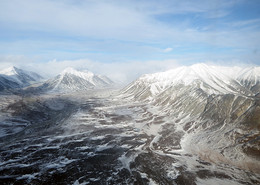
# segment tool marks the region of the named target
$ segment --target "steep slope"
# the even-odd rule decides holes
[[[19,84],[11,79],[7,76],[3,75],[0,75],[0,92],[5,91],[7,91],[11,89],[15,89],[20,87],[20,84]]]
[[[226,94],[228,93],[235,94],[252,95],[253,93],[241,84],[235,79],[224,73],[220,68],[209,66],[205,64],[196,64],[188,67],[186,66],[164,72],[152,74],[144,75],[132,83],[122,91],[128,94],[132,94],[136,98],[140,100],[148,98],[153,99],[152,97],[164,91],[168,88],[177,87],[179,89],[183,87],[189,87],[198,89],[209,95],[212,94]]]
[[[29,71],[27,71],[14,67],[15,66],[8,68],[1,71],[0,70],[0,74],[4,75],[10,79],[12,81],[20,85],[20,87],[24,87],[29,85],[40,81],[44,79],[39,75],[36,73]]]
[[[242,70],[241,71],[239,75],[237,76],[237,80],[244,86],[251,90],[251,91],[255,93],[259,93],[260,85],[260,67],[249,67],[251,68],[246,68]]]
[[[114,83],[107,77],[103,77],[95,74],[89,71],[78,71],[72,68],[66,68],[64,71],[57,76],[52,79],[49,80],[36,88],[45,91],[57,91],[62,92],[79,91],[91,89],[103,88],[111,86]]]
[[[202,158],[211,162],[220,163],[227,163],[248,170],[259,172],[260,160],[260,107],[258,93],[260,92],[259,83],[259,77],[258,68],[250,68],[242,69],[233,67],[233,76],[227,72],[232,70],[232,68],[226,68],[201,64],[197,64],[189,67],[182,67],[165,72],[146,75],[141,77],[122,90],[124,97],[133,100],[144,102],[153,107],[157,107],[160,111],[158,114],[167,116],[167,120],[172,120],[170,125],[162,127],[161,133],[167,132],[169,136],[161,135],[156,136],[157,140],[153,143],[162,150],[166,139],[167,140],[175,135],[181,135],[180,147],[189,153],[194,153]],[[166,147],[170,148],[172,144],[168,142]],[[169,130],[172,126],[174,130]]]

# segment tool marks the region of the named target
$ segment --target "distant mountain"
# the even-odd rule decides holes
[[[67,68],[58,75],[55,77],[47,81],[41,85],[35,88],[42,91],[53,91],[62,92],[79,91],[92,89],[96,89],[108,87],[112,85],[113,85],[113,81],[108,78],[108,77],[100,75],[97,75],[89,71],[79,71],[74,69],[70,67],[71,68]]]
[[[156,107],[160,111],[159,115],[167,115],[167,118],[183,136],[183,147],[193,153],[205,158],[204,152],[205,150],[211,161],[223,160],[234,165],[256,171],[259,171],[260,137],[260,101],[259,97],[260,87],[260,67],[254,67],[243,68],[237,67],[231,67],[211,66],[204,64],[196,64],[194,65],[181,67],[164,72],[144,75],[123,89],[121,96],[132,101],[145,102],[151,107]],[[158,141],[158,145],[166,138],[163,138]],[[221,160],[217,157],[209,157],[212,156],[221,156]],[[235,163],[241,160],[241,164]],[[172,135],[177,134],[173,131]]]
[[[9,89],[9,90],[11,89],[22,88],[38,82],[44,79],[39,75],[36,73],[29,71],[23,70],[15,67],[11,67],[0,71],[0,91],[6,90]]]
[[[38,74],[34,72],[23,70],[13,66],[13,67],[8,68],[0,71],[0,74],[7,76],[9,79],[17,83],[22,87],[38,82],[41,80],[43,80],[43,77],[42,77]]]

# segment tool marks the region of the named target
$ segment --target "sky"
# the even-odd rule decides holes
[[[225,65],[237,65],[241,64],[252,65],[260,65],[260,0],[181,0],[61,0],[0,0],[0,69],[12,65],[38,71],[47,76],[52,76],[69,66],[79,69],[86,68],[94,72],[107,75],[114,79],[118,79],[122,81],[130,81],[145,73],[149,73],[166,70],[179,65],[189,65],[197,63],[211,63]]]

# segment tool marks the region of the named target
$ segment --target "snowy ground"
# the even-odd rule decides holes
[[[186,132],[176,124],[178,121],[165,115],[157,107],[150,107],[146,104],[131,102],[117,95],[117,91],[111,90],[91,91],[85,93],[65,94],[52,94],[40,96],[27,97],[22,99],[18,97],[2,97],[0,124],[1,129],[0,146],[0,184],[58,184],[103,184],[223,184],[260,184],[260,176],[256,174],[225,164],[217,164],[202,160],[196,155],[189,153],[185,148]],[[5,126],[9,124],[13,127]]]

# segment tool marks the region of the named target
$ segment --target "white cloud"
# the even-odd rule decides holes
[[[74,1],[70,0],[62,1],[40,0],[35,1],[33,0],[4,0],[0,2],[0,23],[3,23],[5,26],[18,28],[22,30],[39,31],[48,33],[52,33],[68,35],[94,37],[99,38],[143,41],[150,39],[160,41],[162,38],[168,40],[170,37],[172,41],[184,32],[183,27],[177,25],[171,26],[165,24],[154,18],[154,15],[161,14],[173,14],[196,13],[201,13],[201,16],[206,16],[210,17],[217,16],[224,16],[228,14],[226,8],[238,1],[233,0],[228,3],[223,0],[215,0],[213,1],[201,0],[200,3],[193,1],[171,1],[167,0],[163,1],[107,1],[94,1],[90,0],[82,1]]]
[[[170,52],[174,49],[172,48],[167,48],[162,51],[166,53],[169,52]]]
[[[243,20],[232,22],[234,23],[230,23],[230,26],[236,27],[237,29],[237,27],[252,26],[252,25],[255,26],[259,26],[260,20],[259,18],[255,19]]]
[[[87,69],[96,73],[103,74],[108,76],[113,80],[125,83],[133,80],[144,74],[167,70],[168,69],[172,68],[178,65],[178,64],[175,60],[153,61],[136,61],[120,62],[100,63],[102,62],[93,61],[85,59],[84,59],[79,60],[56,61],[56,60],[48,62],[46,65],[46,71],[52,72],[52,75],[58,72],[63,70],[65,68],[70,66],[74,67],[78,69]],[[50,71],[52,70],[50,69],[56,69],[54,70]]]
[[[242,30],[237,27],[241,26],[248,27],[248,25],[257,23],[256,20],[238,22],[232,26],[226,26],[231,22],[227,21],[226,22],[210,20],[220,17],[224,17],[232,11],[231,7],[237,3],[241,3],[241,0],[214,0],[210,1],[206,0],[195,1],[191,0],[184,1],[174,0],[164,0],[160,1],[154,0],[128,0],[124,1],[118,0],[109,1],[105,0],[96,1],[92,0],[81,1],[69,0],[64,1],[58,0],[0,0],[0,27],[11,31],[9,41],[5,36],[1,36],[0,47],[1,54],[9,54],[31,56],[39,56],[41,61],[47,61],[56,58],[60,61],[64,59],[73,59],[86,58],[102,62],[119,61],[125,62],[131,58],[148,60],[152,58],[172,58],[173,53],[171,48],[162,49],[166,46],[180,45],[181,50],[180,52],[183,56],[197,51],[202,52],[203,48],[219,47],[226,49],[245,49],[254,51],[258,51],[260,38],[260,34],[258,30],[250,29]],[[195,16],[196,21],[192,22],[186,21],[187,13],[189,18]],[[168,20],[160,20],[161,15],[169,16]],[[207,19],[206,25],[198,18],[203,16],[203,20]],[[208,29],[196,28],[197,25],[203,27]],[[204,55],[212,54],[207,50]],[[174,46],[174,55],[178,52]],[[190,48],[195,48],[192,52]],[[177,18],[173,16],[178,14]],[[184,19],[181,16],[185,14]]]
[[[12,0],[8,1],[0,1],[0,21],[11,27],[13,26],[18,27],[21,29],[28,29],[36,31],[55,32],[65,34],[72,34],[75,36],[89,36],[94,37],[117,38],[121,38],[133,36],[144,36],[147,32],[150,26],[146,16],[139,12],[131,9],[121,4],[107,1],[76,1],[60,1],[40,0],[36,1],[32,0]],[[145,34],[143,34],[145,30]]]

